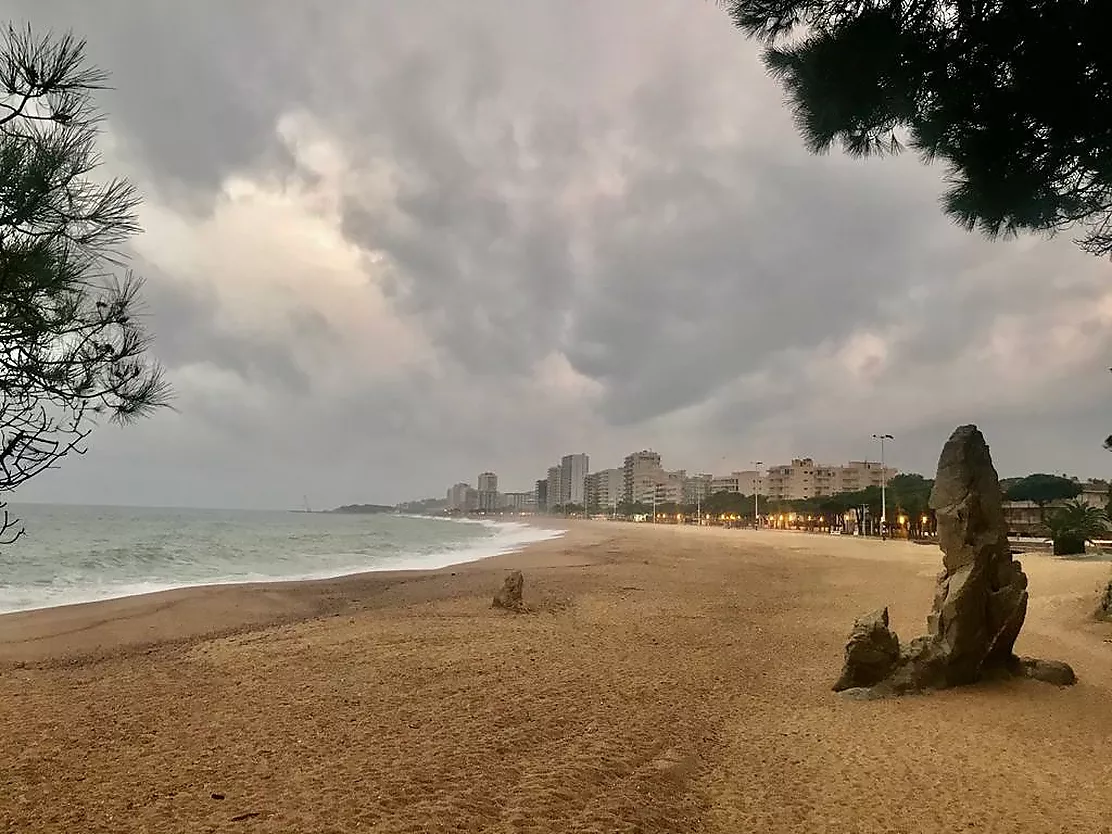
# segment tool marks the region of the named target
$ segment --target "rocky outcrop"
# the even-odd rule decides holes
[[[523,573],[519,570],[513,570],[505,579],[502,586],[493,598],[492,607],[499,608],[515,612],[525,612],[527,609],[523,601]]]
[[[1023,624],[1028,602],[1027,579],[1009,547],[998,478],[983,436],[974,425],[958,427],[942,449],[930,502],[937,516],[938,543],[943,553],[943,565],[937,581],[927,634],[908,643],[881,678],[868,684],[880,667],[872,653],[858,647],[869,645],[899,646],[898,636],[888,630],[887,608],[883,615],[883,635],[877,628],[871,644],[861,632],[875,615],[857,620],[846,649],[845,667],[834,687],[836,691],[871,686],[875,693],[894,694],[969,684],[993,674],[1020,675],[1063,685],[1076,682],[1071,668],[1065,663],[1014,657],[1013,648]]]
[[[838,691],[854,688],[874,686],[890,675],[900,660],[900,647],[897,635],[889,629],[888,609],[884,608],[856,620],[846,647],[842,674],[833,688]]]
[[[1101,619],[1112,620],[1112,580],[1110,580],[1104,588],[1102,594],[1099,604],[1098,603],[1097,617]]]

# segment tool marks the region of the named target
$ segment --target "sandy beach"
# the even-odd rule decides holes
[[[1112,832],[1112,626],[1091,621],[1098,586],[1112,573],[1109,563],[1024,557],[1033,597],[1018,651],[1072,663],[1081,683],[1067,690],[1026,679],[892,701],[844,702],[830,691],[853,616],[886,604],[903,640],[923,632],[940,555],[934,547],[800,534],[580,522],[566,536],[519,553],[428,573],[376,574],[322,582],[202,588],[0,617],[0,827],[9,832],[855,832]],[[510,567],[524,569],[530,615],[491,610],[490,597]]]

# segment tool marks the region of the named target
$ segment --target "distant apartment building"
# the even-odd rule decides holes
[[[712,494],[711,489],[713,478],[712,474],[700,473],[685,478],[683,489],[683,503],[694,505],[705,501]]]
[[[599,472],[589,473],[585,479],[585,488],[584,486],[585,498],[584,503],[587,508],[594,509],[605,505],[600,504],[599,499],[599,483],[602,471],[606,470],[600,470]]]
[[[533,492],[528,492],[512,492],[504,493],[502,506],[506,509],[518,512],[525,512],[535,510],[535,496]]]
[[[643,450],[626,456],[623,463],[623,503],[652,503],[658,487],[665,474],[662,468],[660,455],[650,450]]]
[[[548,483],[547,479],[536,480],[534,495],[534,505],[539,512],[548,508]]]
[[[857,491],[887,483],[898,471],[892,467],[882,468],[879,462],[851,461],[843,466],[816,464],[812,458],[792,459],[791,464],[770,467],[765,478],[765,493],[771,499],[794,500],[833,495],[840,493]]]
[[[711,480],[710,489],[712,494],[722,492],[744,494],[744,495],[765,494],[766,485],[764,473],[757,470],[733,471],[730,475],[716,476]]]
[[[1112,498],[1112,492],[1108,481],[1101,479],[1090,479],[1082,484],[1082,492],[1077,499],[1090,506],[1100,509],[1105,509]]]
[[[585,480],[589,472],[589,456],[584,453],[566,455],[562,457],[560,466],[561,472],[561,505],[574,504],[581,506],[585,505]]]
[[[484,511],[493,511],[501,508],[501,501],[498,491],[498,479],[496,474],[492,472],[480,473],[477,480],[477,509]]]
[[[680,504],[684,501],[687,479],[686,470],[664,471],[662,477],[658,480],[655,493],[657,503],[669,503]]]
[[[604,510],[613,509],[622,502],[624,483],[624,471],[620,468],[610,468],[587,474],[585,481],[585,506]]]
[[[551,510],[563,506],[563,492],[562,469],[560,465],[548,468],[547,487],[547,501],[544,509]]]
[[[894,467],[882,467],[878,461],[851,461],[843,466],[835,467],[835,484],[833,492],[849,492],[861,490],[873,486],[879,487],[883,483],[890,481],[898,472]]]
[[[447,504],[449,510],[465,512],[477,509],[479,504],[478,497],[478,492],[466,483],[461,482],[452,486],[447,492]]]

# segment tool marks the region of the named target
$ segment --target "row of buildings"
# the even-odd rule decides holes
[[[533,491],[501,493],[498,489],[498,476],[492,472],[479,473],[476,489],[466,482],[457,483],[447,490],[446,503],[448,511],[465,513],[470,512],[495,512],[502,511],[529,512],[536,509],[535,496]]]
[[[816,464],[812,458],[793,459],[790,464],[772,466],[765,470],[742,470],[720,475],[663,469],[660,454],[649,449],[627,454],[621,466],[590,472],[589,455],[583,453],[566,455],[547,470],[546,477],[537,481],[532,491],[499,493],[497,475],[490,472],[479,474],[476,489],[465,483],[458,483],[447,491],[448,510],[461,512],[482,511],[556,511],[572,507],[597,510],[615,510],[621,505],[696,504],[717,493],[760,494],[774,500],[796,500],[856,491],[885,483],[896,474],[896,470],[871,461],[851,461],[843,465]]]

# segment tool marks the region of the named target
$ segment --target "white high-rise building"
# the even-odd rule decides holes
[[[477,492],[478,510],[491,511],[501,508],[501,500],[497,490],[498,484],[498,476],[492,472],[480,473],[477,480],[478,487]]]
[[[585,480],[589,471],[589,458],[587,454],[581,453],[562,456],[560,467],[561,471],[561,505],[574,504],[581,506],[585,506]]]

